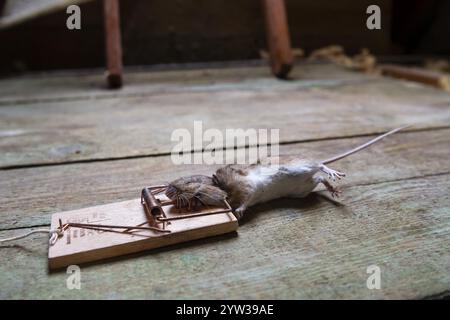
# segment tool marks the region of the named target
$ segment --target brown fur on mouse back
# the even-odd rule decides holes
[[[234,209],[240,206],[247,199],[251,196],[252,189],[248,182],[245,178],[247,175],[250,168],[257,165],[228,165],[224,167],[219,168],[213,176],[213,182],[228,194],[228,200],[232,208]]]

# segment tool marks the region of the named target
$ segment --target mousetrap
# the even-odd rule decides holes
[[[142,189],[141,199],[137,199],[52,214],[51,229],[58,229],[59,236],[54,239],[49,247],[49,268],[54,269],[63,267],[73,264],[79,264],[165,246],[226,233],[236,231],[238,227],[238,222],[232,212],[230,205],[225,201],[223,207],[202,207],[191,210],[184,208],[179,208],[163,194],[166,186],[153,186]]]

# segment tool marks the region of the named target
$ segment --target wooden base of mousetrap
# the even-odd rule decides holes
[[[111,229],[105,230],[81,228],[71,226],[64,230],[63,234],[54,244],[49,247],[49,269],[55,269],[74,264],[79,264],[165,246],[188,241],[236,231],[238,227],[237,218],[230,212],[194,217],[166,222],[165,232],[153,230],[132,229]],[[108,226],[116,225],[125,226],[148,226],[146,210],[139,199],[131,200],[52,214],[51,225],[52,230],[58,228],[61,224],[72,223]],[[163,207],[166,218],[176,218],[181,216],[180,211],[172,205],[168,205]],[[196,213],[211,212],[223,212],[224,208],[206,208],[195,211]]]

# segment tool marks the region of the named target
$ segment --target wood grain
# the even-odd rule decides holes
[[[0,171],[0,229],[25,227],[50,224],[50,214],[59,211],[72,210],[90,206],[131,199],[138,197],[143,186],[168,182],[181,176],[193,174],[211,174],[219,165],[173,165],[169,156],[115,161],[111,161]],[[348,176],[340,182],[339,186],[351,186],[440,174],[450,172],[450,130],[436,130],[411,133],[398,133],[359,153],[335,163],[330,167],[346,172]],[[315,159],[324,159],[367,141],[370,137],[321,141],[281,146],[280,155],[299,155]]]
[[[414,128],[432,128],[448,126],[450,115],[450,95],[435,89],[412,86],[402,82],[384,81],[349,85],[343,84],[328,88],[319,87],[302,90],[285,88],[270,90],[221,90],[208,92],[207,98],[204,92],[182,92],[178,94],[164,94],[142,97],[129,97],[121,99],[111,99],[40,103],[0,107],[0,167],[17,166],[142,156],[169,153],[176,143],[171,141],[172,132],[179,127],[193,132],[194,121],[202,121],[204,130],[214,128],[223,131],[232,128],[280,129],[280,139],[282,143],[378,133],[407,124],[419,122]],[[231,147],[233,141],[227,141],[226,146]],[[222,143],[215,143],[215,147],[222,147]],[[192,146],[185,151],[196,150]]]
[[[20,246],[4,245],[0,248],[0,279],[2,283],[0,299],[20,298],[109,299],[113,298],[188,299],[202,298],[207,299],[260,299],[311,299],[373,299],[404,299],[420,298],[448,290],[450,281],[450,219],[449,213],[450,175],[440,175],[432,177],[397,181],[346,188],[340,207],[320,197],[311,197],[306,200],[284,200],[261,206],[251,210],[239,229],[239,236],[211,239],[128,257],[82,268],[81,290],[66,290],[67,273],[46,274],[46,237],[37,236],[20,242]],[[381,268],[381,290],[370,290],[366,288],[367,267],[375,264]],[[1,237],[17,234],[26,230],[0,232]]]

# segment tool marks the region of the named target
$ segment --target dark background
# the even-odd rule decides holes
[[[125,65],[151,65],[155,64],[258,59],[260,50],[266,47],[262,6],[259,0],[121,0],[122,37]],[[350,0],[331,1],[327,0],[286,0],[292,46],[310,51],[319,47],[334,44],[342,45],[351,55],[364,46],[379,55],[415,54],[450,55],[450,0],[384,0],[380,1]],[[5,30],[0,30],[0,73],[41,70],[103,67],[105,63],[104,52],[103,21],[101,0],[81,5],[82,17],[82,30],[70,32],[66,27],[67,14],[63,11],[44,16]],[[378,4],[382,11],[382,30],[367,30],[366,25],[366,7],[371,4]]]

